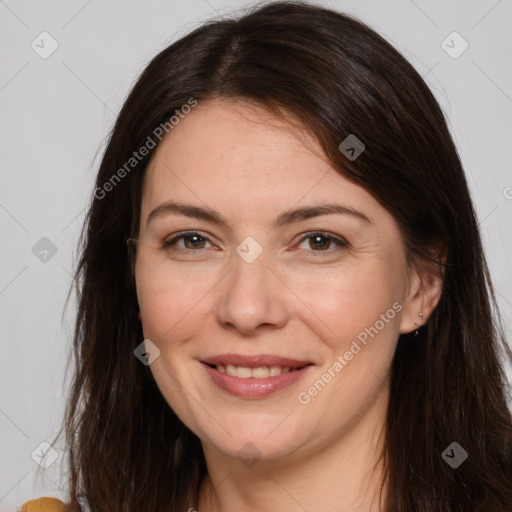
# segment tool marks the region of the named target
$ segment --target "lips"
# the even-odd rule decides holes
[[[247,356],[234,354],[225,354],[205,359],[201,362],[212,380],[218,387],[229,394],[251,399],[263,398],[289,386],[295,383],[312,370],[313,364],[308,361],[270,355]]]

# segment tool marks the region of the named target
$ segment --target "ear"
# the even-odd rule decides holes
[[[439,265],[429,262],[425,262],[416,266],[410,271],[409,276],[408,291],[404,303],[400,326],[400,334],[410,333],[425,324],[440,300],[443,288],[443,279],[442,272],[439,271]]]

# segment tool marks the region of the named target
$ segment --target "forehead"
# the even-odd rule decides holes
[[[238,177],[246,177],[251,174],[260,179],[266,176],[266,171],[271,171],[273,176],[278,176],[278,170],[289,175],[290,167],[315,168],[325,158],[318,144],[298,123],[278,118],[267,110],[251,104],[221,100],[202,102],[181,120],[161,142],[147,170],[146,180],[150,181],[153,174],[162,174],[166,167],[179,168],[190,173],[201,173],[203,179],[221,178],[224,171],[229,171],[229,177],[234,181]],[[215,169],[208,167],[215,162]]]
[[[365,201],[370,209],[378,206],[375,200],[361,187],[348,180],[332,167],[317,141],[295,121],[278,118],[268,111],[250,104],[220,100],[215,100],[199,104],[176,125],[159,145],[146,171],[141,216],[146,217],[153,206],[172,199],[203,204],[218,209],[224,209],[234,216],[241,211],[251,211],[256,215],[275,206],[280,208],[308,200],[317,202],[342,200],[349,206]]]

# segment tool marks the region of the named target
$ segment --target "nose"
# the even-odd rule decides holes
[[[277,272],[270,267],[263,254],[250,264],[236,254],[234,258],[234,263],[223,284],[217,310],[217,317],[220,324],[225,328],[235,330],[248,336],[253,335],[260,331],[281,328],[288,322],[289,312],[287,308],[287,288],[277,275]]]

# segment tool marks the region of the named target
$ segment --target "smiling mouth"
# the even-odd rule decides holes
[[[306,360],[299,360],[273,355],[259,355],[251,356],[236,354],[224,354],[200,361],[216,387],[231,395],[250,400],[262,399],[293,385],[302,379],[314,369],[315,364]]]
[[[262,366],[251,368],[252,367],[236,366],[231,364],[223,365],[219,365],[204,363],[211,368],[216,370],[220,373],[224,373],[232,377],[236,377],[242,379],[254,378],[259,379],[263,379],[271,377],[275,377],[285,373],[297,371],[313,364],[311,363],[296,367],[284,366],[271,365],[273,366]]]

